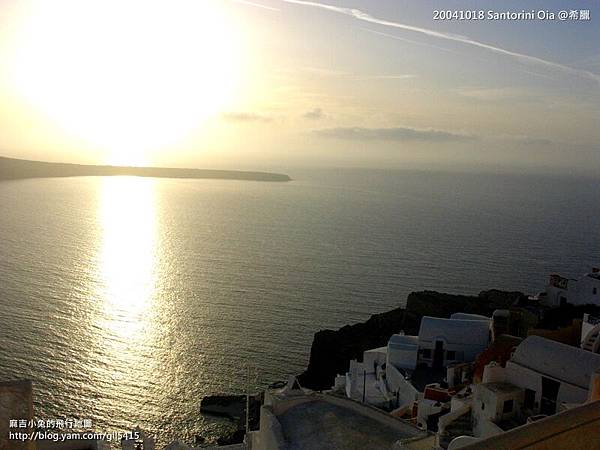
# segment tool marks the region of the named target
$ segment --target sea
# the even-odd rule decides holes
[[[223,180],[194,180],[123,177],[85,177],[0,181],[0,380],[32,379],[37,418],[88,420],[96,431],[123,432],[138,426],[165,444],[176,439],[193,445],[198,435],[212,440],[232,424],[199,414],[200,399],[209,394],[251,392],[302,371],[307,365],[314,332],[367,320],[370,315],[402,306],[411,291],[427,290],[471,294],[493,288],[536,294],[544,289],[551,272],[576,278],[600,263],[600,179],[573,176],[350,169],[302,169],[286,171],[294,181],[283,183]]]

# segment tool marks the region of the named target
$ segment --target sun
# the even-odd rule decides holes
[[[148,155],[183,138],[207,118],[226,108],[235,97],[240,72],[238,40],[235,29],[220,1],[204,0],[31,0],[24,2],[20,12],[21,19],[13,40],[12,78],[17,90],[28,104],[41,111],[66,132],[80,137],[105,150],[107,163],[138,165],[147,163]]]

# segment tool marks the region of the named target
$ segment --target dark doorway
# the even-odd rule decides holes
[[[530,389],[525,389],[524,398],[524,408],[529,410],[533,410],[534,409],[535,401],[535,391]]]
[[[439,368],[443,367],[444,357],[444,345],[443,341],[436,341],[434,350],[432,367],[435,368]]]
[[[553,415],[556,411],[556,405],[558,393],[560,386],[560,382],[546,377],[542,377],[542,387],[540,409],[540,414]]]

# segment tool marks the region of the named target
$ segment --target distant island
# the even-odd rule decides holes
[[[9,158],[0,156],[0,180],[10,180],[32,178],[67,177],[82,176],[131,176],[165,178],[212,179],[240,180],[274,182],[286,182],[292,180],[288,175],[275,173],[247,171],[199,169],[173,168],[112,166],[106,165],[88,165],[35,161]]]

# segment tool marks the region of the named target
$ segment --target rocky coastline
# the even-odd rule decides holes
[[[337,330],[322,330],[315,333],[311,348],[308,368],[297,377],[301,385],[314,390],[326,390],[332,387],[336,375],[347,372],[350,359],[360,359],[364,350],[386,345],[391,335],[402,330],[409,334],[417,334],[422,316],[427,315],[441,317],[447,317],[456,312],[464,312],[491,316],[494,310],[507,308],[520,299],[526,297],[520,292],[509,292],[497,290],[488,290],[473,296],[449,294],[432,291],[413,292],[408,296],[405,308],[399,307],[383,313],[373,315],[365,322],[345,326]],[[202,414],[225,417],[238,423],[238,429],[230,435],[219,438],[217,442],[231,444],[241,442],[244,435],[246,400],[245,395],[235,395],[219,394],[206,397],[202,400],[200,410]],[[261,400],[260,394],[251,397],[250,418],[250,428],[254,429],[258,424]]]
[[[422,316],[449,317],[452,313],[461,312],[491,316],[494,310],[508,308],[517,301],[525,297],[523,293],[515,291],[511,292],[496,290],[487,290],[473,296],[449,294],[432,291],[413,292],[408,296],[405,308],[397,308],[387,312],[373,315],[366,322],[345,326],[337,330],[321,330],[316,333],[312,343],[308,367],[298,378],[301,385],[314,390],[323,390],[331,388],[337,374],[346,373],[349,367],[349,361],[353,359],[361,359],[365,350],[386,345],[391,335],[402,330],[408,334],[417,334]]]
[[[481,314],[490,317],[496,309],[515,309],[525,322],[532,321],[527,325],[536,325],[546,330],[557,330],[570,324],[575,320],[580,319],[584,313],[600,316],[600,307],[592,305],[568,305],[557,308],[542,307],[523,293],[518,291],[505,291],[493,289],[482,291],[477,296],[441,293],[434,291],[413,292],[407,298],[406,307],[399,307],[383,313],[373,315],[365,322],[344,326],[337,330],[324,329],[315,333],[311,347],[309,363],[305,371],[298,375],[298,380],[303,387],[315,390],[329,390],[333,386],[336,375],[347,373],[351,359],[361,360],[364,350],[385,346],[393,334],[403,331],[407,334],[418,334],[422,317],[427,316],[448,318],[455,313]],[[202,400],[201,413],[226,417],[238,423],[238,429],[230,435],[218,438],[218,442],[231,444],[242,442],[244,434],[245,418],[245,395],[214,395]],[[250,412],[250,428],[254,430],[258,426],[261,402],[261,394],[252,397]],[[272,385],[282,386],[286,383],[280,382]]]

